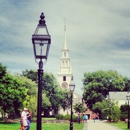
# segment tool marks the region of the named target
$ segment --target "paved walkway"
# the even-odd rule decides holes
[[[92,120],[88,120],[87,123],[84,124],[84,126],[83,130],[123,130],[121,129],[106,123],[104,121],[96,120],[95,122]]]

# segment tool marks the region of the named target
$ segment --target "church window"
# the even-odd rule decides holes
[[[63,81],[66,81],[66,76],[63,76]]]

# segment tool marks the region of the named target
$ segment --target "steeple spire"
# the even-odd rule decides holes
[[[63,49],[67,49],[66,36],[66,19],[64,19],[64,45]]]

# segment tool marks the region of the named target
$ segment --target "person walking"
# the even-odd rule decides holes
[[[80,113],[79,114],[78,112],[77,121],[80,125]]]
[[[83,116],[83,122],[86,123],[88,119],[88,117],[85,113]]]
[[[28,124],[27,123],[27,110],[29,109],[25,108],[24,108],[23,112],[21,114],[21,120],[20,121],[21,125],[20,130],[25,130],[25,128],[26,128]]]
[[[26,130],[30,130],[31,117],[32,113],[33,112],[28,111],[27,116],[27,124],[28,124],[26,128]]]

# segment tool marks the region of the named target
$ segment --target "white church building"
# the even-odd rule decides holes
[[[64,42],[63,47],[61,51],[60,66],[57,76],[58,82],[61,87],[65,90],[65,89],[69,90],[69,84],[71,80],[72,75],[74,77],[72,70],[71,63],[70,64],[69,49],[67,48],[66,37],[66,25],[64,25]],[[74,91],[73,96],[73,104],[75,104],[79,102],[82,102],[82,97],[76,93]],[[65,111],[61,109],[59,110],[59,114],[63,114],[64,115],[71,112],[70,111],[69,109]],[[75,84],[75,87],[79,87],[81,86],[76,86]]]

